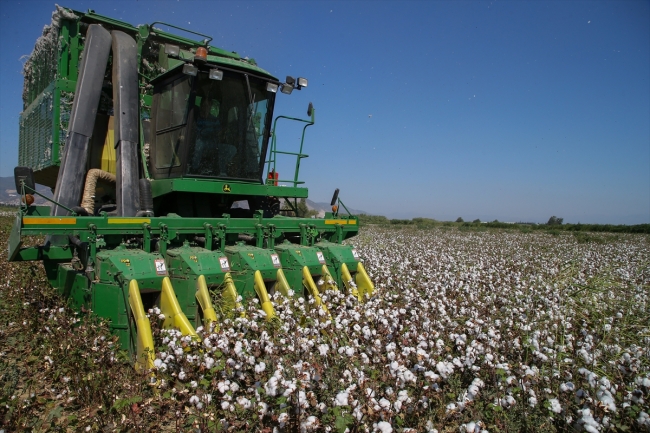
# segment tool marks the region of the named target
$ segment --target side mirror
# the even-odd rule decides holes
[[[339,189],[337,188],[334,193],[331,202],[331,206],[333,206],[335,205],[338,198],[339,193]]]
[[[314,108],[312,102],[310,102],[308,106],[307,113],[307,114],[310,118],[312,116],[313,108]]]
[[[31,191],[35,190],[35,184],[33,172],[33,169],[29,167],[14,167],[14,176],[16,188],[16,192],[20,193],[21,189],[21,182],[24,182],[25,186],[31,189]]]

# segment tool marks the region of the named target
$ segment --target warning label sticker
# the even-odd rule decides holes
[[[351,251],[354,257],[354,258],[358,260],[359,259],[359,255],[356,249],[352,249]]]
[[[316,254],[318,259],[321,264],[325,264],[325,260],[324,256],[322,252],[318,251]]]
[[[281,267],[281,263],[279,258],[277,254],[271,254],[271,256],[272,262],[274,267],[279,268]]]
[[[155,259],[154,261],[157,275],[167,275],[167,271],[165,261],[164,259]]]
[[[222,271],[226,272],[230,270],[229,262],[227,258],[228,257],[220,257],[219,260]]]

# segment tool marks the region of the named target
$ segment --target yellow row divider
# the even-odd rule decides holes
[[[325,313],[329,315],[329,311],[325,305],[322,301],[320,294],[316,285],[307,266],[304,266],[302,270],[303,280],[302,279],[303,284],[307,289],[310,293],[314,300],[316,305],[322,308],[325,312]]]
[[[325,289],[323,290],[325,291],[330,290],[339,291],[338,287],[335,280],[333,279],[331,274],[326,264],[325,266],[325,263],[322,267],[322,273],[321,277],[323,280]]]
[[[224,288],[222,294],[222,296],[225,301],[225,305],[226,309],[230,308],[232,310],[241,309],[240,317],[244,317],[245,315],[242,304],[238,300],[239,295],[237,291],[233,280],[231,275],[228,271],[224,276]]]
[[[137,333],[137,343],[135,369],[140,371],[154,368],[154,346],[150,322],[145,314],[138,284],[136,280],[132,279],[129,283],[129,304],[133,314],[136,323]]]
[[[363,265],[360,261],[357,265],[356,282],[359,292],[360,299],[363,301],[364,295],[372,296],[375,290],[374,284],[372,282],[370,278],[367,274]]]
[[[277,271],[276,286],[282,295],[288,298],[290,295],[289,296],[290,287],[282,269],[278,269]]]
[[[163,324],[163,328],[167,328],[174,327],[180,330],[183,335],[189,335],[198,339],[196,332],[185,315],[182,311],[175,294],[170,280],[168,277],[164,277],[162,284],[162,289],[160,305],[161,310],[165,317]]]
[[[217,316],[211,300],[209,292],[207,288],[207,284],[204,276],[200,275],[197,280],[196,287],[197,285],[197,290],[195,296],[201,307],[203,313],[204,323],[204,327],[209,331],[209,326],[211,322],[215,324],[215,331],[218,331]]]
[[[348,268],[346,264],[342,262],[341,269],[341,273],[344,284],[348,291],[360,301],[363,300],[359,296],[359,294],[356,283],[352,277]]]
[[[341,273],[344,284],[351,294],[357,298],[362,303],[365,299],[365,295],[371,296],[374,292],[374,285],[367,274],[361,262],[357,263],[357,271],[354,279],[353,279],[347,266],[344,262],[341,266]]]
[[[267,321],[277,316],[275,312],[267,291],[260,271],[256,270],[254,276],[254,284],[255,290],[261,303],[262,310],[266,313],[267,317]]]

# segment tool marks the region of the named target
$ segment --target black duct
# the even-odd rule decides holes
[[[54,194],[54,200],[69,208],[79,205],[81,198],[87,166],[89,142],[93,132],[96,117],[105,73],[111,46],[111,36],[109,32],[99,25],[93,24],[88,27],[78,78],[63,155],[61,162]],[[58,216],[68,215],[68,211],[62,207],[54,205],[53,215]]]
[[[137,45],[133,38],[120,31],[112,31],[113,68],[112,72],[113,82],[114,130],[116,153],[116,168],[117,216],[136,216],[139,205],[139,186],[138,153],[139,131],[138,92]]]

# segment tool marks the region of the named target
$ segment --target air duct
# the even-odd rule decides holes
[[[113,68],[112,73],[113,81],[114,131],[116,154],[116,164],[117,216],[136,216],[139,205],[139,192],[138,147],[139,135],[137,45],[133,38],[120,31],[112,31]]]
[[[65,145],[54,194],[54,200],[69,208],[77,206],[80,202],[86,172],[90,137],[92,136],[102,88],[106,67],[111,46],[111,36],[109,32],[99,25],[93,24],[88,27],[76,88]],[[65,216],[69,212],[64,208],[56,205],[52,214],[56,216]]]

